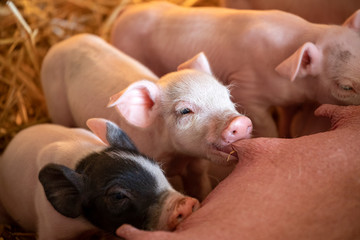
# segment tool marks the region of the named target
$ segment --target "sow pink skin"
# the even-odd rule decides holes
[[[300,1],[278,0],[274,0],[270,1],[266,0],[221,0],[221,6],[225,7],[243,9],[256,9],[260,10],[273,9],[277,9],[293,13],[315,23],[336,24],[340,24],[346,20],[346,18],[356,10],[360,8],[360,1],[356,0],[345,0],[341,1],[335,0],[330,1],[328,0],[304,0]]]
[[[356,12],[345,21],[342,26],[311,23],[295,15],[279,11],[262,11],[240,10],[212,7],[186,8],[163,2],[153,2],[130,6],[123,10],[119,15],[113,26],[111,41],[113,45],[141,62],[159,75],[175,70],[177,65],[199,52],[203,51],[211,63],[213,73],[224,83],[231,86],[231,93],[239,111],[244,112],[251,118],[254,126],[254,136],[278,136],[277,128],[270,112],[272,106],[282,106],[297,105],[307,102],[314,102],[341,105],[360,104],[360,68],[358,64],[360,60],[360,11]]]
[[[215,188],[203,203],[201,208],[181,224],[174,233],[157,232],[151,233],[138,230],[128,226],[124,226],[118,229],[117,234],[127,239],[137,240],[144,239],[247,239],[285,239],[307,239],[311,240],[356,239],[360,238],[360,225],[358,220],[360,216],[360,165],[359,161],[360,151],[360,106],[350,106],[344,107],[332,105],[324,105],[316,110],[316,115],[331,117],[332,129],[326,132],[292,139],[264,138],[258,138],[239,141],[233,144],[239,156],[239,162],[233,172]]]

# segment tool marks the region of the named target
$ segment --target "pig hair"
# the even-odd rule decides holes
[[[334,80],[332,81],[337,82],[342,79],[346,76],[348,71],[347,70],[351,63],[350,59],[355,57],[354,56],[349,50],[345,50],[344,47],[339,44],[332,44],[334,45],[329,45],[324,48],[324,56],[326,60],[325,62],[324,60],[324,69],[329,69],[326,73],[328,78]]]

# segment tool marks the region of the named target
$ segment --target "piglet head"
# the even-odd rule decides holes
[[[360,105],[360,39],[359,35],[360,31],[360,9],[346,20],[343,26],[333,26],[326,31],[316,43],[308,42],[304,44],[298,49],[293,54],[278,65],[275,70],[282,76],[292,81],[307,81],[307,88],[308,94],[312,99],[321,103],[329,103],[343,105]]]
[[[231,98],[229,89],[220,83],[212,74],[210,65],[204,53],[200,53],[191,59],[180,65],[177,72],[170,73],[162,77],[159,82],[162,91],[161,100],[161,108],[163,111],[164,118],[169,131],[168,135],[176,149],[181,153],[211,160],[217,162],[225,163],[228,158],[229,154],[232,150],[230,146],[233,142],[250,137],[252,130],[252,123],[249,118],[237,112]]]
[[[93,130],[103,142],[108,143],[109,147],[100,152],[95,152],[81,159],[74,170],[63,165],[52,163],[42,168],[39,174],[39,179],[44,189],[46,197],[53,207],[61,214],[67,217],[74,218],[82,216],[99,228],[112,233],[120,226],[125,223],[130,224],[141,229],[158,228],[159,218],[163,210],[168,214],[172,213],[164,206],[165,200],[170,192],[174,192],[157,163],[138,152],[135,146],[124,132],[114,124],[103,119],[90,119],[88,123],[89,128]]]
[[[170,73],[164,76],[156,83],[145,80],[133,83],[126,89],[112,96],[108,106],[115,107],[122,116],[132,125],[143,128],[150,128],[161,135],[162,143],[159,147],[164,152],[176,155],[186,155],[195,157],[206,158],[219,162],[226,162],[231,151],[231,143],[251,136],[252,124],[250,119],[236,111],[234,104],[231,100],[230,90],[213,77],[210,65],[204,53],[200,53],[178,66],[178,71]],[[236,160],[236,158],[230,156],[231,159]]]

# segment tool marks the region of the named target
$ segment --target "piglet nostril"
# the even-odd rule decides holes
[[[180,221],[183,219],[183,215],[181,214],[180,213],[177,217],[177,220]]]
[[[200,204],[198,200],[190,197],[182,197],[176,201],[176,205],[172,214],[169,219],[168,224],[168,229],[173,230],[176,228],[179,223],[180,223],[189,216],[200,207]]]
[[[229,123],[227,127],[223,130],[222,134],[222,138],[225,143],[229,144],[241,139],[249,138],[252,131],[252,123],[250,119],[245,116],[239,116],[234,118],[229,122]]]

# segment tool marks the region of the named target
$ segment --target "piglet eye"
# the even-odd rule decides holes
[[[111,199],[112,201],[116,201],[125,199],[129,198],[126,191],[123,188],[119,187],[115,186],[117,187],[113,187],[108,190],[107,193],[106,193],[110,200]]]
[[[120,192],[116,192],[118,193],[113,193],[112,195],[113,199],[117,200],[121,200],[127,198],[126,195]]]
[[[192,112],[189,108],[185,108],[180,110],[180,114],[184,115],[187,114],[191,113]]]
[[[341,85],[340,83],[339,87],[344,90],[347,91],[352,91],[353,89],[351,86],[347,85]]]

